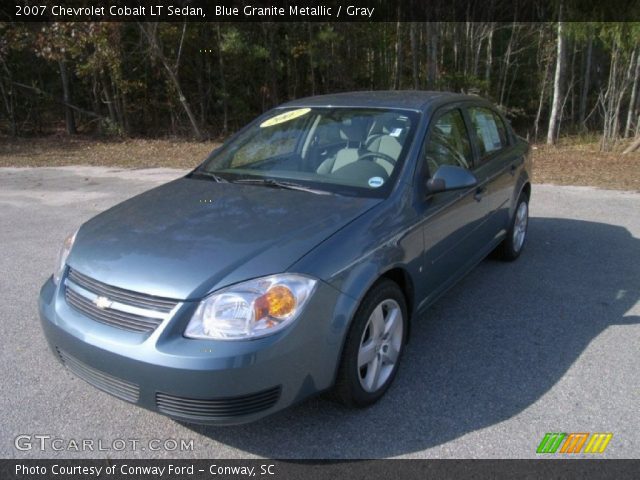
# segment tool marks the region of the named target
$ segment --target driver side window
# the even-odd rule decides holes
[[[469,170],[472,163],[472,152],[468,134],[463,117],[460,110],[456,109],[444,114],[438,118],[432,128],[429,139],[424,151],[425,158],[431,175],[442,165],[448,165],[459,166]]]

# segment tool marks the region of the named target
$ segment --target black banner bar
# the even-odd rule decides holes
[[[146,22],[150,21],[193,22],[260,22],[264,21],[287,22],[393,22],[397,21],[410,22],[457,21],[536,22],[557,20],[561,4],[563,21],[635,21],[640,19],[640,0],[412,0],[237,0],[208,1],[204,0],[140,0],[136,2],[117,0],[15,0],[0,3],[0,21],[23,22],[92,21]]]
[[[225,460],[14,460],[0,460],[0,477],[4,480],[45,479],[104,480],[149,480],[153,479],[216,480],[237,478],[282,479],[331,479],[368,480],[401,478],[410,480],[447,479],[477,479],[481,478],[504,479],[537,479],[576,478],[592,480],[603,478],[614,478],[618,480],[637,479],[640,468],[640,460],[593,460],[587,459],[559,460],[379,460],[345,461]]]

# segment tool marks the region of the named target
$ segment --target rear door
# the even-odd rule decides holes
[[[485,222],[483,236],[488,241],[497,241],[508,226],[509,220],[509,202],[513,191],[518,164],[520,160],[512,147],[513,140],[502,117],[495,111],[487,106],[472,105],[466,108],[466,116],[475,153],[473,172],[478,179],[479,187],[478,195],[484,201],[489,216]]]

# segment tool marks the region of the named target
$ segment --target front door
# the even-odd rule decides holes
[[[423,232],[425,248],[421,287],[423,294],[422,306],[429,303],[452,284],[476,262],[483,243],[489,240],[485,238],[477,239],[477,233],[483,231],[482,224],[487,219],[490,209],[483,195],[479,195],[478,186],[461,190],[448,191],[426,196],[423,201]],[[471,170],[473,166],[473,152],[462,112],[459,108],[451,108],[444,111],[440,111],[432,123],[423,149],[422,158],[424,175],[420,180],[421,184],[442,165],[452,165]]]

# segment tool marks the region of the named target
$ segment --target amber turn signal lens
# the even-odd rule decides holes
[[[285,318],[294,312],[296,305],[296,300],[291,290],[285,286],[281,285],[274,285],[263,295],[254,301],[255,319],[263,318],[267,315],[279,319]]]

